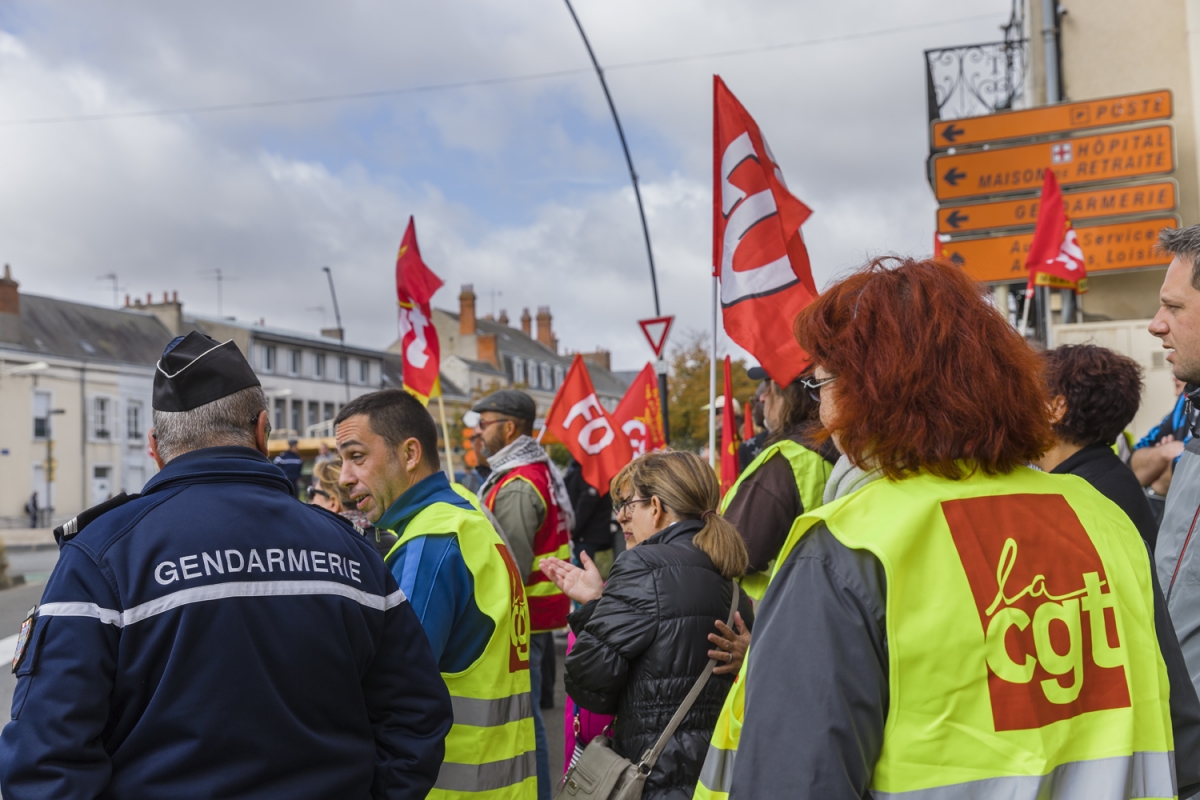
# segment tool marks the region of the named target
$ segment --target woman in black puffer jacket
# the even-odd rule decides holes
[[[568,619],[578,639],[565,662],[566,691],[583,709],[617,716],[613,726],[613,750],[636,763],[655,743],[709,661],[709,636],[715,620],[726,621],[732,599],[732,578],[742,574],[748,561],[743,541],[734,527],[714,512],[719,500],[719,486],[709,465],[692,453],[662,452],[644,455],[627,466],[612,482],[612,495],[629,549],[617,558],[606,585],[585,554],[585,570],[551,558],[543,561],[543,570],[567,595],[584,604]],[[646,783],[643,796],[647,800],[672,800],[692,797],[718,715],[735,676],[714,674],[662,753]],[[738,605],[744,622],[752,623],[751,601],[743,594]]]

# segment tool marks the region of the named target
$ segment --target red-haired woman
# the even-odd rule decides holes
[[[825,800],[966,798],[1175,797],[1200,788],[1200,751],[1196,748],[1199,707],[1164,608],[1155,608],[1153,570],[1134,524],[1085,482],[1025,467],[1050,447],[1052,439],[1039,359],[983,297],[981,288],[950,264],[880,260],[830,288],[795,320],[797,340],[812,356],[822,422],[850,463],[834,484],[835,499],[798,519],[781,550],[741,675],[718,722],[695,797]]]

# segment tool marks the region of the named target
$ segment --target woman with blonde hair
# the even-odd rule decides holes
[[[383,557],[389,552],[397,540],[395,534],[375,528],[364,514],[357,509],[344,486],[339,483],[342,461],[338,456],[334,458],[316,463],[313,472],[313,483],[306,489],[307,497],[311,503],[341,516],[349,521],[359,533],[372,539],[378,553]]]
[[[583,569],[557,559],[545,559],[540,568],[564,593],[583,605],[568,618],[577,640],[564,665],[567,692],[580,707],[596,713],[616,715],[612,744],[616,753],[635,761],[653,746],[709,661],[707,636],[716,620],[726,620],[733,597],[733,579],[745,572],[748,557],[741,535],[716,511],[720,498],[719,483],[708,464],[692,453],[667,451],[647,454],[630,463],[611,481],[612,498],[628,549],[616,559],[606,585],[585,553]],[[691,798],[720,708],[733,682],[733,675],[713,675],[671,738],[646,781],[643,798],[661,800]],[[743,620],[753,625],[751,601],[743,593],[738,604]]]

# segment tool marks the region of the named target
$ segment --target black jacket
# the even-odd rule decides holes
[[[733,586],[715,570],[710,558],[692,544],[692,537],[702,529],[701,521],[683,521],[665,529],[617,557],[602,598],[582,607],[568,618],[578,638],[564,665],[566,690],[581,707],[597,713],[615,714],[613,749],[634,762],[654,744],[708,662],[708,634],[715,631],[714,621],[727,619]],[[732,676],[712,676],[662,754],[646,782],[644,799],[691,798],[726,694],[732,686]],[[742,593],[739,608],[747,627],[753,623],[750,599]]]
[[[571,533],[572,540],[577,543],[595,545],[598,550],[611,549],[614,541],[613,519],[611,495],[607,492],[602,495],[584,480],[579,463],[573,459],[564,477],[564,484],[574,508],[576,523]]]
[[[1131,469],[1107,445],[1091,445],[1084,448],[1065,460],[1051,471],[1056,474],[1072,474],[1084,479],[1098,491],[1121,508],[1135,525],[1151,552],[1155,550],[1158,526],[1143,489]]]

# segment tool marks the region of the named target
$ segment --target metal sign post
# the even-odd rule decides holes
[[[639,320],[639,324],[656,357],[656,369],[658,380],[664,439],[669,443],[670,439],[669,430],[667,366],[666,360],[662,356],[668,336],[674,320],[674,316],[665,316]]]

